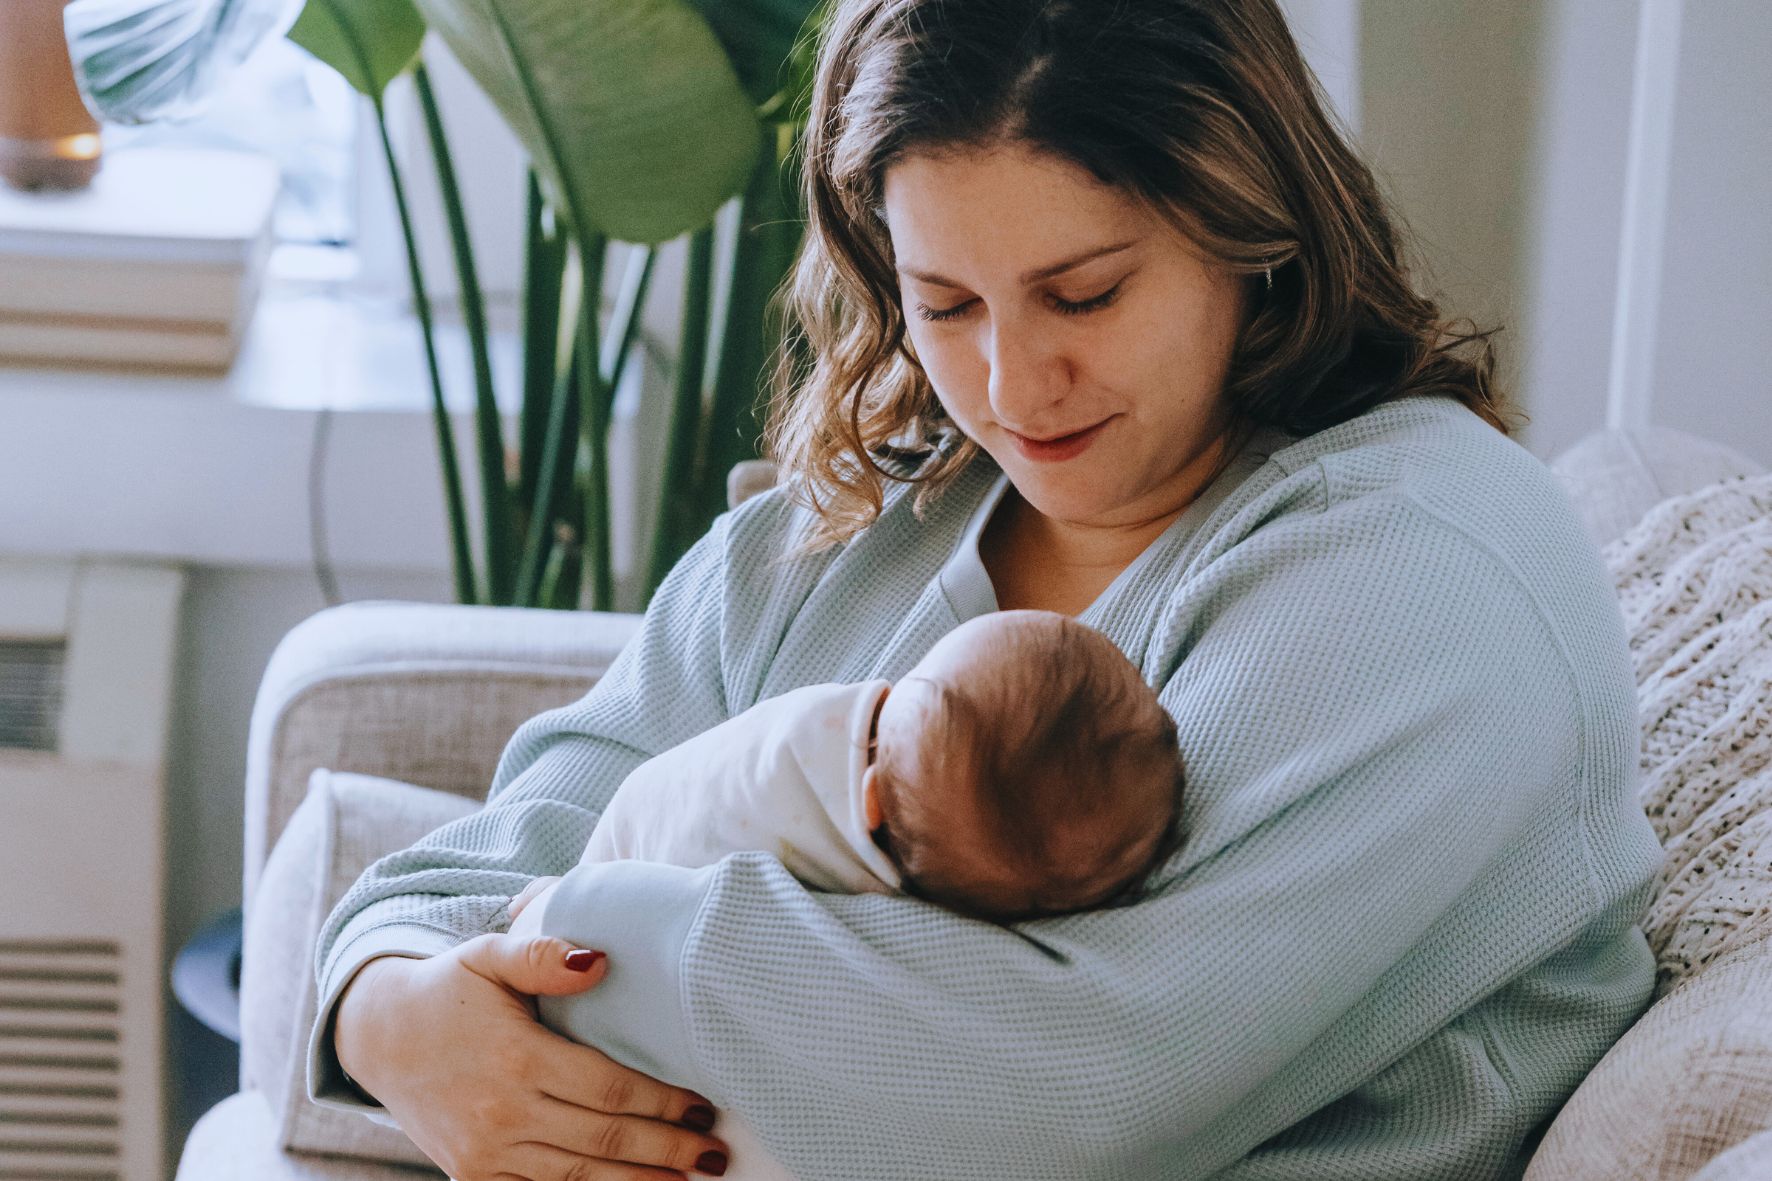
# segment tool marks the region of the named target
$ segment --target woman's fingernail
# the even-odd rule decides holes
[[[726,1154],[711,1150],[702,1154],[697,1160],[695,1166],[696,1171],[715,1176],[723,1176],[727,1170],[728,1164]]]
[[[564,963],[568,969],[578,972],[588,972],[601,960],[606,957],[604,952],[582,949],[577,949],[566,954]]]
[[[682,1117],[681,1124],[690,1130],[698,1132],[705,1132],[710,1130],[716,1122],[716,1114],[710,1106],[697,1104],[689,1108]]]

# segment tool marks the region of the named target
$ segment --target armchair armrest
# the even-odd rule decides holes
[[[478,800],[484,798],[503,747],[517,727],[533,715],[580,698],[606,670],[640,623],[639,615],[366,601],[325,610],[302,622],[285,637],[271,657],[256,698],[249,730],[246,786],[243,897],[248,917],[265,860],[318,768],[355,772],[413,783]]]

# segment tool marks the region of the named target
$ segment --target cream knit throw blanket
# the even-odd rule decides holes
[[[1772,474],[1734,479],[1664,501],[1602,552],[1615,578],[1635,666],[1643,731],[1641,801],[1665,848],[1656,897],[1642,923],[1658,960],[1658,998],[1723,954],[1772,934]]]

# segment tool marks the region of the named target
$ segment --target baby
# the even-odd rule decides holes
[[[906,893],[976,919],[1004,924],[1128,900],[1180,844],[1183,772],[1174,723],[1134,666],[1106,636],[1060,613],[1008,610],[975,618],[942,637],[901,680],[806,686],[765,701],[639,766],[619,787],[589,839],[580,864],[632,858],[700,868],[744,849],[770,852],[804,884],[828,892]],[[719,1127],[746,1178],[786,1176],[730,1116]],[[546,896],[559,878],[538,878],[511,903],[514,934],[538,934]]]
[[[944,636],[900,681],[807,686],[772,698],[641,765],[621,784],[593,832],[581,863],[637,858],[699,868],[743,849],[771,852],[808,887],[832,892],[904,892],[986,921],[1007,922],[1098,907],[1129,892],[1173,851],[1178,841],[1183,776],[1174,723],[1135,668],[1105,636],[1061,614],[1010,610],[978,617]],[[512,904],[513,918],[558,878],[539,878]]]

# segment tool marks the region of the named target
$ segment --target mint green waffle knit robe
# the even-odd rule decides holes
[[[542,1001],[545,1022],[640,1069],[739,1111],[801,1181],[964,1181],[1482,1179],[1517,1177],[1540,1127],[1650,1000],[1654,967],[1638,927],[1660,849],[1635,800],[1639,725],[1625,635],[1604,567],[1553,476],[1531,455],[1452,400],[1412,396],[1306,438],[1258,441],[1079,616],[1119,644],[1175,717],[1188,770],[1186,843],[1137,905],[996,928],[906,897],[813,894],[764,853],[739,853],[700,871],[634,862],[574,867],[605,801],[634,766],[765,698],[808,683],[900,677],[947,630],[997,606],[975,542],[1006,481],[982,455],[919,521],[899,487],[874,525],[834,551],[783,560],[807,517],[777,490],[726,513],[672,572],[635,639],[586,698],[526,722],[505,750],[486,808],[373,865],[331,914],[317,949],[321,1012],[310,1046],[310,1092],[323,1102],[353,1105],[323,1031],[339,990],[375,954],[430,955],[505,924],[505,903],[535,875],[570,873],[546,911],[543,930],[610,954],[608,979],[586,995]]]

